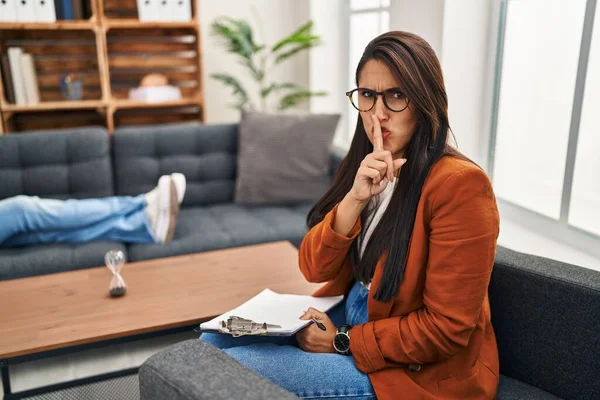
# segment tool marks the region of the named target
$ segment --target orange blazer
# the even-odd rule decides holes
[[[496,341],[490,318],[490,309],[487,291],[494,262],[499,226],[499,214],[491,183],[485,172],[471,163],[445,155],[432,168],[424,184],[418,207],[403,281],[395,298],[385,303],[373,299],[382,277],[385,255],[378,261],[368,299],[368,323],[350,329],[352,355],[359,370],[368,374],[378,399],[494,399],[498,383],[499,365]],[[337,209],[336,205],[322,221],[309,231],[299,248],[299,267],[309,282],[327,282],[314,296],[346,295],[355,281],[348,255],[350,247],[362,228],[359,219],[348,236],[338,234],[332,228]]]

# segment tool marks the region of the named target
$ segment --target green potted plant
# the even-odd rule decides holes
[[[247,68],[255,83],[260,103],[259,109],[254,104],[248,91],[243,86],[238,79],[230,74],[222,73],[212,74],[211,77],[221,82],[230,88],[236,101],[232,106],[239,109],[267,111],[269,100],[274,96],[278,96],[277,102],[277,110],[284,110],[293,108],[314,96],[326,96],[326,92],[312,92],[294,83],[288,82],[275,83],[268,79],[269,73],[277,66],[299,53],[314,47],[320,44],[320,37],[312,34],[313,21],[310,21],[291,34],[270,47],[264,44],[256,44],[253,31],[248,22],[227,17],[219,17],[211,25],[211,33],[215,36],[219,37],[229,52],[237,56],[242,64]]]

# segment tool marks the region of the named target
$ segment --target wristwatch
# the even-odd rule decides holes
[[[346,325],[342,325],[337,331],[336,335],[334,337],[333,342],[333,346],[336,351],[340,354],[345,355],[350,355],[350,338],[349,331],[352,326]]]

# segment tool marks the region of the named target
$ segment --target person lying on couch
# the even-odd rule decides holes
[[[310,229],[299,247],[299,268],[309,282],[326,282],[314,296],[345,295],[344,303],[326,313],[311,308],[298,318],[316,320],[325,327],[311,323],[286,344],[281,338],[251,337],[234,338],[226,335],[203,333],[200,339],[221,349],[236,360],[299,397],[314,399],[494,399],[499,381],[499,360],[487,293],[493,267],[499,227],[499,215],[491,182],[483,170],[451,145],[447,98],[440,64],[431,46],[418,35],[396,31],[382,34],[368,44],[357,67],[356,88],[346,94],[360,114],[348,154],[341,164],[331,187],[309,212],[307,223]]]
[[[169,175],[164,175],[159,178],[157,186],[150,192],[134,196],[116,196],[100,198],[59,200],[20,195],[0,200],[0,247],[12,247],[33,245],[47,243],[79,243],[97,240],[117,241],[127,243],[166,243],[172,240],[180,205],[184,197],[186,186],[186,179],[183,174],[176,173]]]

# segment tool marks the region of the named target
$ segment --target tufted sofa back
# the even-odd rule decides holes
[[[237,162],[238,125],[203,125],[199,123],[171,124],[148,126],[127,127],[116,129],[113,138],[113,155],[115,175],[115,189],[117,195],[134,195],[152,190],[161,175],[181,171],[187,178],[187,188],[183,206],[196,206],[232,202],[234,197]]]
[[[114,194],[113,187],[109,140],[106,130],[100,127],[38,131],[11,135],[3,135],[0,141],[0,199],[20,195],[35,195],[47,198],[81,198],[110,196]]]

